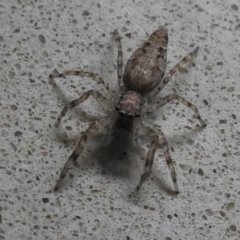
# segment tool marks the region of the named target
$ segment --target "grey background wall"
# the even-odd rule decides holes
[[[239,41],[240,37],[239,0],[225,1],[156,1],[114,1],[9,1],[3,0],[0,4],[0,70],[1,74],[0,89],[1,118],[0,175],[0,240],[19,239],[83,239],[100,240],[159,239],[165,240],[186,239],[212,239],[216,240],[240,238],[239,198],[240,194],[240,157],[239,141],[240,137],[239,118],[240,82],[239,77],[240,50]],[[98,73],[112,89],[117,90],[116,60],[117,48],[111,34],[117,28],[123,38],[124,64],[132,53],[160,25],[166,25],[169,31],[168,70],[196,46],[201,47],[198,56],[187,74],[178,73],[159,95],[164,96],[175,91],[195,104],[208,125],[203,131],[195,132],[185,126],[193,128],[198,122],[192,118],[192,111],[177,102],[168,105],[156,112],[149,122],[159,125],[166,136],[171,147],[171,155],[176,163],[177,177],[181,194],[175,196],[171,193],[172,181],[161,149],[157,150],[151,175],[137,195],[134,191],[144,167],[144,161],[150,141],[139,139],[137,146],[132,143],[125,134],[110,137],[108,133],[103,131],[90,141],[78,161],[78,165],[68,174],[61,189],[55,193],[50,192],[59,176],[60,170],[75,147],[80,135],[92,120],[104,114],[100,106],[91,99],[67,114],[58,130],[54,126],[56,119],[66,102],[76,98],[86,89],[100,89],[94,82],[86,78],[69,77],[65,79],[56,79],[54,87],[47,77],[55,70],[61,72],[72,69],[82,69]],[[88,121],[84,119],[84,112],[88,115]]]

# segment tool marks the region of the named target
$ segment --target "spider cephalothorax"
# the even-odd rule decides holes
[[[142,115],[144,114],[145,109],[146,105],[146,101],[139,93],[132,91],[128,91],[126,92],[121,94],[117,104],[116,109],[119,114],[116,121],[116,127],[119,128],[125,129],[127,131],[133,131],[134,121]]]
[[[116,107],[116,109],[119,113],[121,115],[132,118],[136,117],[140,117],[143,113],[144,106],[146,101],[139,93],[133,91],[129,91],[127,92],[122,94]]]
[[[116,102],[115,109],[109,109],[108,101],[115,99],[112,92],[104,83],[103,79],[96,74],[82,70],[78,71],[73,70],[60,74],[50,75],[50,78],[60,77],[64,77],[68,75],[77,75],[83,77],[90,77],[99,84],[106,94],[106,98],[96,90],[89,90],[85,92],[78,98],[65,106],[58,118],[58,124],[66,113],[68,109],[72,108],[83,102],[90,96],[94,97],[106,110],[110,111],[110,114],[106,117],[97,121],[88,128],[82,135],[75,150],[70,156],[67,162],[66,162],[55,187],[55,191],[59,188],[70,167],[74,166],[78,157],[82,152],[89,137],[93,135],[102,128],[110,124],[113,118],[110,117],[113,110],[118,112],[115,126],[129,131],[133,130],[135,121],[141,121],[141,117],[147,112],[153,111],[173,100],[177,100],[194,111],[194,116],[201,122],[201,127],[207,126],[199,114],[198,109],[191,103],[184,98],[176,94],[171,94],[163,98],[151,99],[150,104],[146,105],[146,95],[148,99],[156,95],[162,90],[172,77],[178,70],[185,70],[185,65],[196,56],[199,47],[186,56],[167,73],[165,73],[166,67],[166,61],[168,38],[168,33],[166,28],[162,26],[157,29],[141,47],[135,51],[127,62],[124,74],[122,68],[123,62],[121,38],[116,30],[114,34],[118,49],[117,67],[118,79],[121,97]],[[175,192],[178,193],[178,189],[175,168],[172,159],[170,155],[168,143],[162,131],[154,126],[150,127],[141,123],[138,133],[150,139],[151,143],[147,156],[144,171],[138,184],[137,187],[138,190],[150,174],[155,152],[160,143],[163,147],[165,159],[170,170]]]

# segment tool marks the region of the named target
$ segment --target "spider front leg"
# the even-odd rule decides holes
[[[87,72],[82,70],[78,71],[74,70],[72,70],[59,74],[50,74],[49,76],[51,79],[65,77],[69,75],[79,76],[84,77],[90,77],[96,82],[97,82],[107,95],[110,95],[110,91],[108,86],[106,86],[102,78],[98,76],[98,75],[91,72]]]
[[[188,101],[184,98],[176,94],[171,94],[167,96],[158,100],[155,102],[154,103],[151,108],[152,108],[151,111],[153,111],[157,109],[171,101],[176,100],[177,100],[185,105],[194,111],[194,117],[198,119],[200,121],[201,127],[206,127],[206,124],[202,119],[196,106],[192,104],[192,103]]]
[[[184,65],[191,61],[196,57],[199,50],[199,47],[197,47],[194,51],[190,53],[186,56],[178,63],[166,74],[165,75],[158,85],[154,88],[150,94],[150,96],[154,96],[164,88],[166,84],[170,81],[173,76],[177,71],[184,72],[188,72]]]
[[[123,55],[121,42],[121,38],[117,30],[115,30],[114,33],[114,37],[117,44],[118,49],[117,66],[118,81],[120,90],[123,91],[125,90],[125,88],[123,80]]]
[[[86,100],[90,95],[94,97],[101,105],[105,109],[109,111],[111,109],[108,109],[106,101],[106,98],[104,97],[98,92],[94,90],[91,90],[84,92],[80,97],[65,105],[65,106],[62,111],[57,120],[56,126],[58,126],[61,120],[65,115],[68,110],[78,105]]]
[[[142,185],[148,177],[150,174],[153,162],[155,152],[157,148],[159,143],[160,143],[161,147],[162,145],[164,150],[164,155],[168,166],[171,173],[171,177],[173,182],[174,188],[175,193],[178,194],[179,192],[177,183],[176,174],[175,168],[171,157],[169,152],[169,148],[168,143],[164,135],[161,130],[155,128],[151,128],[146,126],[143,126],[140,131],[140,134],[143,134],[147,136],[152,139],[151,145],[149,150],[148,153],[145,165],[144,173],[141,176],[141,178],[137,186],[137,190],[139,190]]]
[[[75,150],[74,151],[70,156],[67,162],[66,162],[60,175],[60,177],[55,186],[54,190],[57,191],[61,185],[69,169],[73,166],[74,166],[77,160],[77,159],[83,150],[86,144],[89,137],[90,137],[110,123],[111,119],[109,118],[107,119],[103,119],[98,121],[94,124],[89,127],[82,135]]]

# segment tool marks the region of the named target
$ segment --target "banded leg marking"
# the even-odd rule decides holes
[[[201,127],[206,127],[206,124],[202,119],[196,106],[192,104],[192,103],[188,101],[184,98],[176,94],[171,94],[167,96],[161,99],[160,99],[156,102],[153,105],[152,109],[153,111],[168,103],[169,102],[174,101],[172,100],[177,100],[194,111],[194,117],[198,119],[200,121]]]
[[[65,164],[58,180],[55,186],[54,190],[57,191],[61,185],[67,173],[71,167],[73,167],[77,160],[77,159],[83,150],[87,142],[88,138],[95,134],[97,132],[104,127],[110,122],[110,119],[103,119],[96,122],[96,123],[92,125],[84,132],[83,133],[80,139],[76,148],[70,156]]]
[[[145,126],[140,130],[140,134],[144,134],[145,133],[148,137],[152,139],[152,141],[148,154],[145,165],[144,172],[141,176],[141,178],[137,186],[137,190],[139,190],[142,185],[150,174],[153,162],[155,152],[159,142],[163,147],[164,151],[164,155],[169,169],[170,171],[174,187],[174,191],[175,191],[177,195],[179,191],[178,188],[176,176],[176,173],[172,159],[169,152],[169,148],[168,143],[164,135],[161,130],[155,128],[153,129],[149,127]]]
[[[153,90],[151,94],[151,96],[154,96],[164,88],[166,84],[170,81],[173,76],[177,71],[184,72],[188,72],[188,70],[183,66],[188,62],[192,60],[196,57],[199,50],[199,47],[197,47],[194,51],[190,53],[186,56],[178,63],[166,74],[165,75],[161,81]]]
[[[62,111],[57,120],[56,126],[59,126],[59,124],[62,119],[65,115],[68,110],[72,108],[73,108],[86,100],[90,95],[94,97],[104,108],[105,109],[109,111],[109,109],[107,107],[106,98],[104,97],[98,92],[94,90],[90,90],[85,92],[80,96],[80,97],[65,105],[65,106]]]
[[[106,85],[101,77],[97,76],[99,75],[91,72],[87,72],[82,70],[78,71],[74,70],[70,70],[60,74],[50,74],[49,77],[53,79],[54,78],[58,78],[65,77],[69,75],[85,77],[89,77],[93,79],[96,83],[97,82],[107,95],[110,95],[110,91],[108,86],[106,86]]]
[[[118,81],[120,90],[123,91],[124,91],[125,87],[124,88],[123,75],[123,55],[121,42],[121,38],[117,30],[115,30],[114,33],[114,37],[117,44],[118,49],[117,66]]]

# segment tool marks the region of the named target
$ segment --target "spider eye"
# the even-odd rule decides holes
[[[119,110],[119,115],[124,117],[125,115],[126,117],[125,113],[124,113],[120,111]]]
[[[140,111],[138,110],[135,115],[135,117],[140,117]]]

